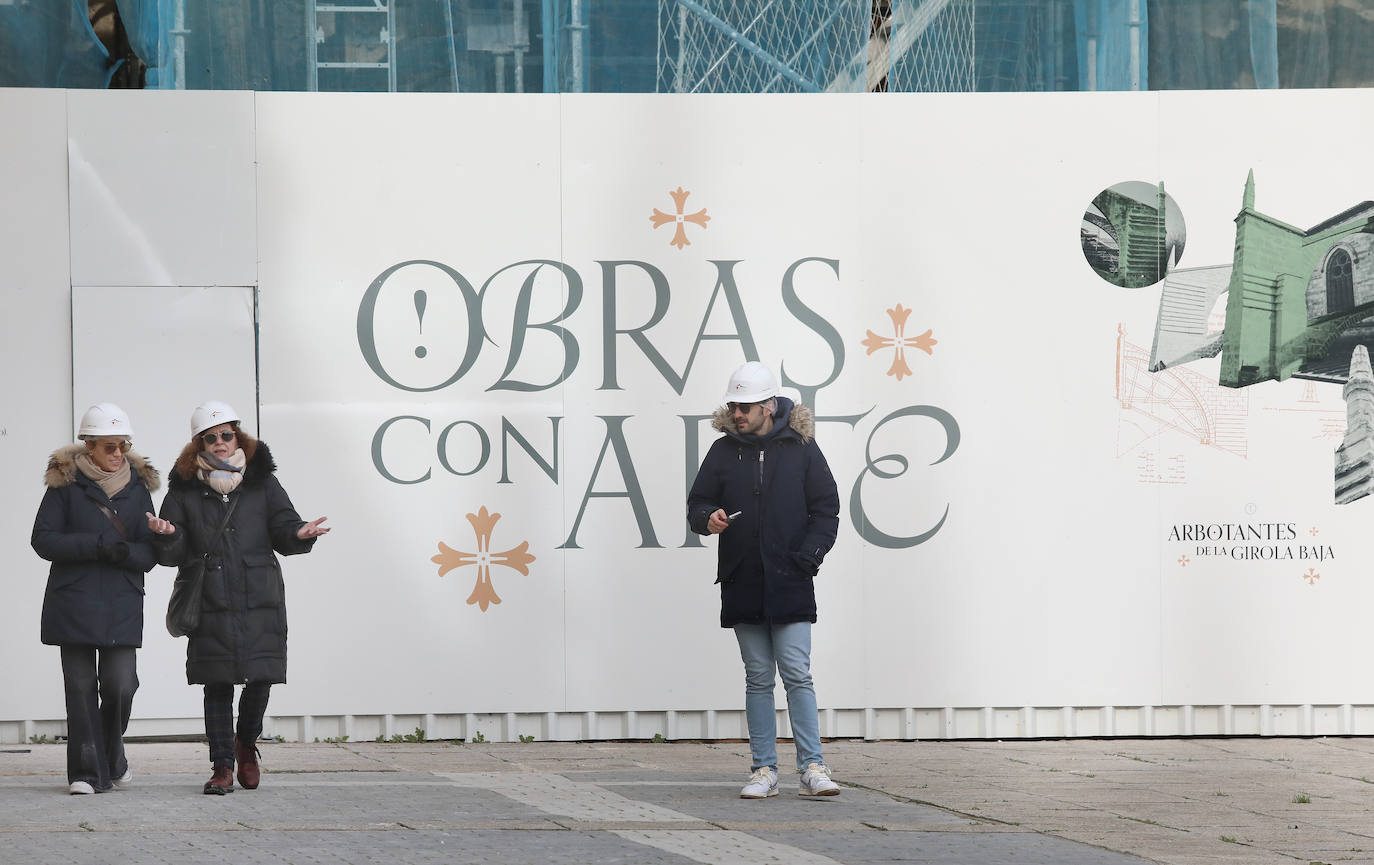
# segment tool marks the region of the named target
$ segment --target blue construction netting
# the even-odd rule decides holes
[[[0,0],[0,86],[96,88],[138,86],[194,89],[536,92],[766,92],[807,90],[1008,91],[1357,87],[1374,85],[1374,15],[1369,4],[1338,0]]]

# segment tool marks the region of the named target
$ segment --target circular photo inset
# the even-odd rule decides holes
[[[1165,191],[1163,183],[1153,184],[1142,181],[1126,181],[1112,186],[1097,195],[1084,213],[1080,231],[1081,247],[1087,262],[1100,277],[1113,285],[1132,289],[1154,285],[1163,279],[1182,257],[1186,232],[1182,213],[1176,202]]]

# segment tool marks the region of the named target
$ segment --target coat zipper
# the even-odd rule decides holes
[[[759,505],[761,512],[763,505],[763,501],[765,497],[763,494],[764,478],[764,465],[765,453],[764,449],[760,448],[758,459],[758,469]],[[759,514],[760,520],[762,519],[762,513]]]
[[[231,615],[233,623],[233,663],[235,671],[241,674],[237,683],[242,683],[247,680],[242,679],[239,660],[240,654],[240,645],[243,623],[239,610],[246,605],[246,600],[240,597],[235,599],[234,605]],[[226,493],[220,493],[219,497],[222,503],[227,506],[231,497]],[[241,584],[238,588],[241,595],[245,589]],[[226,524],[225,533],[230,529]]]

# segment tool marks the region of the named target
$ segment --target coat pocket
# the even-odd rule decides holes
[[[79,592],[87,590],[87,586],[83,585],[88,576],[87,570],[84,566],[80,568],[70,567],[60,569],[56,567],[53,568],[48,580],[47,589],[48,593]]]
[[[787,554],[795,575],[797,578],[809,580],[815,577],[818,572],[819,565],[799,553],[794,552]]]
[[[721,584],[732,582],[746,557],[746,547],[742,544],[728,544],[722,539],[717,562],[717,577],[716,582]]]
[[[204,571],[201,608],[209,610],[225,610],[231,607],[228,575],[221,559],[216,556],[206,556],[204,560]]]
[[[247,608],[271,608],[284,606],[284,585],[279,564],[274,554],[265,554],[244,555],[245,575],[245,600]]]

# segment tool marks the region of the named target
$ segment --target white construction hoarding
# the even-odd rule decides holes
[[[89,401],[128,402],[143,454],[169,468],[197,401],[227,398],[254,420],[302,517],[328,516],[334,529],[309,556],[284,559],[291,629],[289,683],[274,689],[268,731],[289,738],[392,735],[419,727],[432,737],[703,738],[744,736],[741,668],[733,636],[719,628],[713,542],[686,530],[684,500],[730,370],[748,358],[766,361],[819,417],[817,437],[841,489],[841,532],[818,577],[813,666],[825,735],[879,738],[1374,732],[1374,686],[1363,673],[1361,614],[1371,607],[1369,499],[1335,505],[1332,460],[1347,431],[1342,383],[1302,375],[1223,387],[1220,356],[1148,370],[1167,280],[1129,289],[1098,276],[1085,256],[1085,216],[1103,191],[1132,180],[1163,186],[1187,223],[1174,270],[1234,263],[1242,207],[1295,226],[1317,226],[1346,211],[1374,188],[1357,133],[1311,145],[1324,116],[1369,117],[1367,92],[739,97],[81,93],[0,90],[0,112],[24,120],[0,132],[0,173],[11,202],[0,242],[10,376],[0,429],[0,465],[13,480],[0,556],[11,585],[0,633],[10,685],[0,697],[0,741],[62,729],[58,653],[37,643],[45,567],[27,545],[43,464]],[[185,645],[160,627],[171,570],[152,571],[134,734],[194,732],[201,696],[180,677]],[[118,300],[125,350],[102,355],[90,317],[105,296]],[[1276,115],[1286,123],[1261,135],[1238,133]]]

